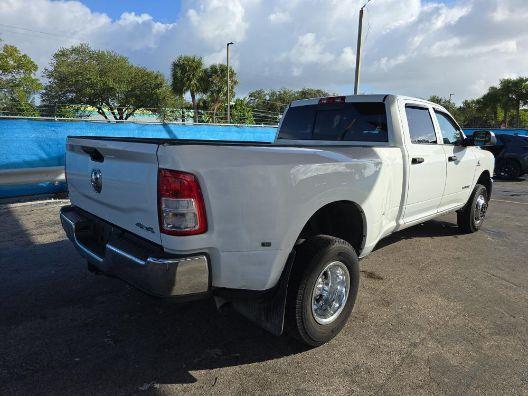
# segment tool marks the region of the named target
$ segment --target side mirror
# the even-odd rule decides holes
[[[495,135],[493,132],[489,131],[474,131],[473,135],[472,136],[473,145],[476,146],[493,146],[497,144],[497,140]]]

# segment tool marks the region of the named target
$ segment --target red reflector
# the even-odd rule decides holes
[[[329,104],[340,103],[344,103],[346,98],[345,96],[337,96],[333,97],[330,97],[322,98],[319,100],[319,104]]]
[[[198,180],[194,175],[189,173],[165,169],[159,169],[158,176],[158,206],[160,231],[165,234],[172,235],[194,235],[203,233],[207,231],[207,224],[204,200],[202,194]]]

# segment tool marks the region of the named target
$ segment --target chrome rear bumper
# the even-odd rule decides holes
[[[160,246],[139,238],[132,234],[116,227],[82,211],[72,205],[61,208],[60,215],[62,225],[68,237],[82,256],[86,258],[89,263],[105,274],[117,277],[150,294],[161,297],[177,296],[182,297],[200,297],[206,295],[210,289],[210,270],[207,256],[202,254],[179,257],[165,254]],[[97,226],[107,231],[105,236],[98,235]]]

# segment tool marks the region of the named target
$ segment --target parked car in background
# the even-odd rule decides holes
[[[496,134],[497,144],[493,146],[483,147],[488,151],[492,152],[496,159],[495,176],[503,178],[513,179],[528,173],[528,137],[522,136],[516,136],[508,134]]]

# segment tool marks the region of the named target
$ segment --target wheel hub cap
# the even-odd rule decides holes
[[[474,218],[476,225],[480,224],[483,220],[486,214],[487,208],[487,201],[485,196],[481,194],[477,197],[475,210],[474,214]]]
[[[314,287],[312,294],[312,314],[317,323],[322,324],[328,324],[334,321],[339,315],[345,306],[348,297],[350,286],[350,277],[348,269],[345,264],[339,261],[333,261],[327,265],[319,275]]]

